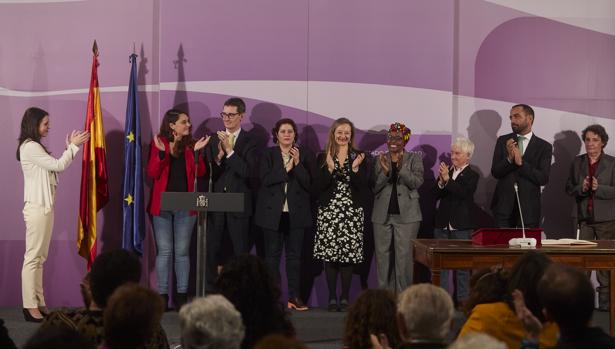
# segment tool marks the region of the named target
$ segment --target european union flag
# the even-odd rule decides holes
[[[128,94],[125,125],[124,168],[123,195],[123,237],[122,248],[143,254],[142,244],[144,237],[143,183],[142,176],[142,158],[141,151],[140,118],[137,88],[137,76],[136,59],[137,55],[133,53],[130,57],[131,65],[131,70]]]

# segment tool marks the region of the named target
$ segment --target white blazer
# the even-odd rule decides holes
[[[74,158],[75,154],[79,151],[79,147],[71,143],[58,160],[47,153],[43,147],[38,143],[27,139],[20,147],[20,160],[24,178],[24,202],[28,202],[37,204],[45,208],[45,214],[49,213],[53,208],[56,187],[58,183],[56,172],[60,172],[66,169],[70,164]]]

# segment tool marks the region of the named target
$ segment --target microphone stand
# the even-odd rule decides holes
[[[518,191],[518,185],[515,181],[514,186],[518,207],[521,222],[523,238],[514,238],[509,241],[509,246],[518,246],[524,248],[536,248],[536,238],[527,238],[525,234],[525,229],[522,211]]]

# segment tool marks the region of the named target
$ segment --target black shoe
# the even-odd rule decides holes
[[[23,312],[24,318],[26,322],[32,322],[39,323],[43,322],[44,318],[36,318],[32,315],[28,309],[24,308],[23,307]]]
[[[187,303],[187,293],[176,293],[174,296],[174,302],[175,310],[178,311],[182,308],[181,307]]]
[[[164,305],[164,311],[167,312],[171,311],[172,310],[168,305],[169,301],[168,294],[160,294],[161,298],[162,297]]]
[[[307,305],[305,305],[299,297],[292,297],[288,299],[287,308],[290,309],[294,309],[298,311],[305,311],[309,309]]]
[[[328,301],[330,302],[329,303],[327,309],[330,312],[337,312],[338,310],[338,306],[337,301],[336,299],[332,299]]]
[[[341,312],[346,312],[348,310],[349,304],[347,300],[346,299],[342,299],[341,301],[340,299],[339,310]]]

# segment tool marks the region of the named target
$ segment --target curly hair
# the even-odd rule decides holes
[[[263,261],[257,256],[246,254],[233,258],[225,265],[216,283],[218,291],[232,303],[241,314],[245,328],[245,335],[242,348],[251,348],[264,336],[275,333],[290,336],[295,336],[295,329],[286,314],[282,305],[279,301],[281,293],[278,287],[274,282]]]
[[[397,310],[395,297],[393,293],[387,290],[381,289],[369,289],[362,292],[354,303],[350,306],[346,321],[345,331],[343,340],[345,347],[350,349],[359,348],[367,348],[371,347],[370,334],[385,334],[389,341],[390,346],[395,348],[400,341],[399,334],[396,325],[396,316]]]
[[[411,134],[411,130],[402,123],[396,122],[391,124],[388,131],[387,132],[387,136],[388,136],[393,132],[397,132],[401,133],[405,144],[409,141]]]

